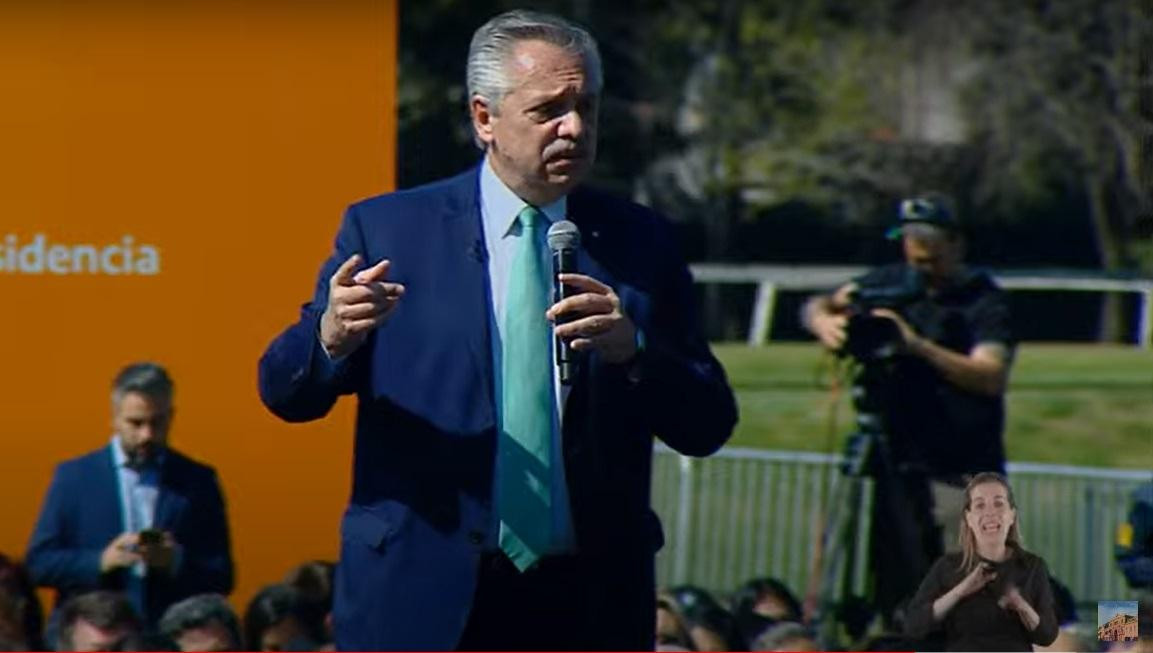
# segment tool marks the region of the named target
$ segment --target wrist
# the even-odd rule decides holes
[[[929,341],[921,335],[913,335],[908,342],[907,348],[910,353],[917,356],[923,357],[927,354]]]
[[[323,351],[330,361],[339,361],[347,355],[346,346],[338,341],[336,334],[338,330],[335,320],[330,314],[328,309],[321,315],[317,329],[316,337]]]

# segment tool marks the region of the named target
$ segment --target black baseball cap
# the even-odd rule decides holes
[[[900,203],[898,213],[898,222],[887,231],[886,237],[891,240],[899,239],[902,234],[902,227],[911,224],[928,224],[952,231],[957,231],[959,227],[951,209],[943,198],[931,196],[922,196],[904,199]]]

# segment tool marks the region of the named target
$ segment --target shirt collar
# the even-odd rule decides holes
[[[480,177],[480,191],[484,220],[488,223],[486,231],[503,238],[512,232],[519,213],[529,204],[518,196],[496,175],[491,166],[490,158],[486,156],[481,168]],[[563,197],[543,207],[536,207],[544,213],[550,224],[564,219],[567,211],[567,197]]]
[[[127,455],[124,451],[122,441],[119,434],[114,434],[111,439],[110,446],[113,458],[114,466],[118,469],[126,468],[133,469],[128,464],[129,461]],[[144,466],[144,469],[159,469],[165,458],[166,454],[166,450],[161,450],[155,458],[148,464]]]

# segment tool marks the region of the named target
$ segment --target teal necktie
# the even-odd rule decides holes
[[[517,215],[521,228],[511,266],[505,305],[503,350],[502,429],[498,445],[498,506],[500,521],[499,546],[522,572],[535,562],[548,547],[552,534],[552,507],[551,470],[554,397],[552,388],[551,329],[545,314],[550,304],[550,291],[543,242],[547,219],[538,209],[528,206]]]

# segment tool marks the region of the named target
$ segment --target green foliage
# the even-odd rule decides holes
[[[1056,3],[972,3],[970,51],[980,72],[965,91],[975,138],[986,155],[985,173],[976,191],[998,202],[1033,201],[1060,186],[1079,190],[1089,196],[1103,263],[1110,268],[1133,267],[1136,259],[1131,248],[1140,221],[1153,222],[1153,91],[1153,20],[1147,4],[1138,0],[1085,0]]]
[[[1153,271],[1153,22],[1147,0],[1064,0],[1060,2],[981,0],[953,3],[912,0],[661,0],[567,1],[437,0],[402,3],[400,42],[400,182],[403,187],[453,173],[477,159],[464,109],[463,60],[472,31],[494,13],[519,5],[559,12],[587,25],[600,41],[607,76],[595,183],[638,196],[699,234],[704,257],[721,260],[739,257],[744,226],[767,216],[823,215],[854,229],[889,220],[897,197],[931,188],[955,195],[962,215],[992,225],[1013,222],[1014,233],[1051,231],[1050,215],[1082,211],[1096,238],[1072,243],[1064,260],[1098,261],[1104,268]],[[1096,256],[1081,255],[1088,241],[1097,244]]]

